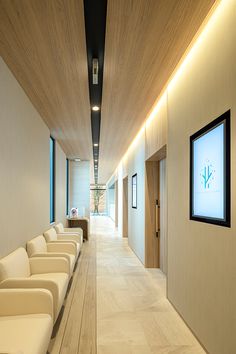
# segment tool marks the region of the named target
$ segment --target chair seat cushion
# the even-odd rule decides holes
[[[53,323],[52,319],[49,315],[45,314],[32,314],[34,315],[14,316],[0,317],[0,353],[13,353],[36,354],[45,354],[47,351],[51,336]]]

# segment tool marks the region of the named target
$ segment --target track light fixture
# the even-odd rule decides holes
[[[97,85],[98,83],[98,68],[99,70],[98,60],[97,58],[93,58],[92,65],[92,77],[93,85]]]

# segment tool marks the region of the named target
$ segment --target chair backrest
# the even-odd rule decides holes
[[[22,247],[20,247],[5,257],[0,260],[0,282],[8,278],[19,277],[29,277],[31,273],[30,268],[28,256],[26,250]]]
[[[64,231],[64,227],[62,223],[58,223],[58,224],[54,226],[54,227],[56,231],[56,233],[63,233]]]
[[[43,253],[47,252],[47,247],[45,237],[44,239],[43,235],[39,235],[41,236],[36,237],[31,240],[27,242],[27,252],[29,257],[32,257],[33,254],[38,253]]]
[[[44,236],[47,242],[56,241],[57,239],[57,234],[55,229],[54,228],[50,228],[50,229],[45,232],[44,231]]]

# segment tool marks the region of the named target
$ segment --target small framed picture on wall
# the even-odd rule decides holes
[[[134,174],[132,177],[132,208],[138,209],[137,208],[137,174]]]

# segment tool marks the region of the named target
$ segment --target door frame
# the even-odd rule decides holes
[[[122,236],[124,237],[128,237],[128,176],[127,176],[123,178],[123,215]]]
[[[118,211],[118,180],[116,180],[115,183],[115,226],[118,227],[118,214],[119,216]]]
[[[156,200],[159,200],[160,194],[160,185],[159,181],[160,175],[160,170],[159,161],[166,158],[166,144],[165,146],[145,161],[145,268],[160,268],[160,233],[156,234]],[[159,221],[160,219],[160,213],[159,215]]]

